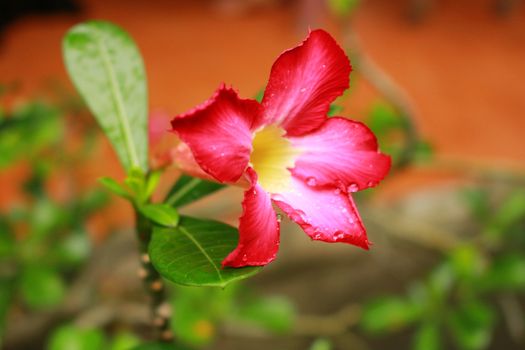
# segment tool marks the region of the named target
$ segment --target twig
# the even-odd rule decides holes
[[[404,90],[362,50],[359,39],[353,28],[351,19],[346,18],[339,23],[343,33],[345,45],[350,51],[355,62],[356,71],[360,73],[367,81],[371,83],[374,87],[395,109],[400,114],[404,121],[405,143],[394,167],[394,169],[400,169],[405,167],[411,163],[415,153],[416,147],[420,140],[415,123],[415,111],[412,103]]]
[[[506,321],[509,332],[512,338],[515,342],[520,344],[525,341],[525,336],[524,332],[525,328],[524,314],[517,299],[515,295],[503,295],[498,300],[502,310],[505,321]]]

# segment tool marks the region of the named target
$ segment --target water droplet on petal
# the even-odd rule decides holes
[[[242,259],[243,262],[246,262],[248,260],[247,255],[248,254],[243,254]]]
[[[339,195],[341,193],[341,189],[337,188],[334,190],[334,194]]]
[[[306,90],[306,88],[301,88],[300,91],[302,93],[304,93]]]
[[[306,182],[307,182],[307,185],[312,186],[316,186],[317,182],[315,178],[311,177],[309,177]]]
[[[370,182],[367,182],[367,186],[370,187],[376,186],[375,185],[376,183],[372,181],[368,181]]]
[[[280,214],[276,214],[277,221],[280,222],[282,221],[282,215]]]
[[[359,190],[359,186],[355,183],[351,183],[348,187],[348,190],[351,192],[357,192]]]

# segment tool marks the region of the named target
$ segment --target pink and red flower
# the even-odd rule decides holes
[[[223,266],[239,267],[250,265],[264,265],[274,260],[279,244],[279,223],[272,202],[298,224],[312,239],[328,242],[346,242],[368,249],[369,245],[365,230],[350,193],[374,186],[387,175],[391,162],[390,157],[379,152],[376,138],[364,124],[340,117],[327,118],[330,104],[349,87],[350,63],[344,52],[326,31],[315,30],[298,46],[283,53],[273,65],[262,103],[249,99],[241,99],[235,91],[222,85],[208,101],[192,110],[176,117],[171,122],[173,129],[188,147],[195,160],[205,173],[222,183],[235,183],[242,179],[250,184],[244,195],[243,212],[239,224],[240,239],[237,248],[224,259]]]

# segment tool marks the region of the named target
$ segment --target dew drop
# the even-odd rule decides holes
[[[334,194],[339,195],[341,193],[341,189],[337,188],[334,190]]]
[[[222,151],[220,154],[221,157],[224,157],[225,155],[224,151],[223,153]]]
[[[302,93],[304,93],[306,90],[306,88],[301,88],[300,91]]]
[[[369,181],[367,184],[368,187],[372,187],[376,185],[375,184],[373,181]]]
[[[243,262],[246,262],[248,260],[247,255],[248,254],[243,254],[242,259]]]
[[[356,183],[352,183],[348,186],[348,190],[351,192],[357,192],[359,189],[358,185]]]
[[[277,221],[280,222],[282,221],[282,215],[280,214],[276,214]]]
[[[316,186],[317,182],[315,178],[311,177],[309,177],[306,182],[307,182],[307,185],[312,186]]]

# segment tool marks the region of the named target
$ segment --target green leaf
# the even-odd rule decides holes
[[[331,104],[329,108],[329,110],[327,114],[329,117],[333,116],[337,116],[336,115],[343,110],[343,107],[338,105],[332,104]]]
[[[384,298],[380,298],[365,305],[361,321],[361,325],[365,331],[374,334],[397,331],[409,325],[418,319],[421,315],[421,309],[416,305],[404,299],[396,297],[386,297]]]
[[[433,323],[423,323],[417,331],[414,336],[412,350],[439,350],[443,349],[439,327]]]
[[[124,332],[120,332],[112,339],[111,346],[110,344],[109,350],[128,350],[133,348],[140,344],[140,342],[139,338],[134,335],[130,333]]]
[[[525,221],[525,191],[521,190],[517,190],[512,193],[501,205],[496,213],[490,221],[488,225],[486,235],[490,237],[495,237],[502,238],[506,232],[508,230],[514,225]]]
[[[477,247],[471,244],[465,244],[467,245],[460,246],[454,249],[451,253],[450,257],[451,265],[455,272],[455,274],[461,278],[468,280],[482,275],[486,267],[486,260]]]
[[[239,317],[264,329],[279,334],[285,334],[292,329],[295,319],[295,309],[288,299],[276,296],[274,297],[259,298],[254,300],[249,300],[239,311]]]
[[[96,350],[105,348],[104,344],[105,342],[104,335],[101,331],[94,329],[84,329],[69,325],[62,326],[55,330],[48,342],[47,346],[47,350]]]
[[[221,308],[230,305],[232,294],[231,292],[232,288],[221,289],[215,288],[203,288],[179,286],[174,286],[174,290],[171,301],[173,309],[178,311],[172,316],[172,329],[175,335],[175,338],[189,345],[201,347],[212,342],[217,331],[217,324],[218,320],[222,314],[228,311]]]
[[[403,120],[392,106],[386,103],[378,102],[373,105],[368,118],[367,124],[374,133],[380,138],[390,132],[390,131],[403,128],[404,124]]]
[[[333,350],[332,343],[329,339],[325,338],[319,338],[315,340],[310,347],[309,350]]]
[[[34,308],[46,308],[54,306],[60,303],[65,295],[65,288],[63,280],[57,272],[49,268],[35,265],[33,266],[28,266],[23,270],[21,278],[21,285],[20,285],[22,296],[26,304]]]
[[[54,252],[58,261],[62,267],[66,266],[77,266],[83,262],[88,258],[91,251],[91,242],[88,236],[88,233],[81,230],[79,231],[74,231],[69,233],[66,237],[62,238],[54,248]]]
[[[10,307],[14,289],[14,279],[0,276],[0,348],[2,348],[3,336],[7,319],[7,315]]]
[[[179,221],[179,215],[177,210],[170,206],[166,204],[149,204],[140,207],[139,209],[142,214],[147,218],[153,222],[159,225],[169,227],[176,227]]]
[[[329,9],[335,14],[339,16],[348,16],[352,14],[356,9],[360,3],[360,0],[328,0]]]
[[[103,177],[98,179],[99,183],[105,187],[108,190],[119,196],[127,199],[131,199],[131,196],[127,189],[124,186],[120,184],[115,180],[109,177]]]
[[[148,166],[147,99],[146,76],[141,56],[131,37],[123,30],[117,26],[108,22],[98,21],[91,21],[74,26],[66,35],[63,42],[63,51],[67,70],[75,85],[111,142],[124,168],[128,171],[133,167],[140,167],[145,174]]]
[[[129,350],[189,350],[189,348],[179,345],[164,343],[147,343],[132,348]]]
[[[223,188],[224,185],[217,183],[196,178],[191,177],[186,175],[182,175],[171,189],[168,194],[165,202],[170,205],[176,207],[180,207],[195,201],[199,199]]]
[[[488,271],[481,280],[481,288],[485,290],[498,290],[515,291],[513,290],[521,291],[525,290],[525,256],[517,254],[509,253],[494,260]]]
[[[184,285],[224,287],[231,282],[252,276],[261,269],[257,267],[233,268],[221,268],[221,262],[228,254],[236,248],[238,241],[238,232],[234,227],[214,221],[197,219],[183,216],[177,228],[165,228],[155,227],[149,247],[149,253],[153,264],[159,273],[165,278],[175,283]]]
[[[492,310],[489,306],[481,302],[473,300],[462,304],[452,313],[449,319],[449,323],[456,342],[460,349],[465,350],[479,350],[487,348],[490,342],[492,335],[492,329],[494,322],[494,314]]]
[[[260,90],[259,90],[255,96],[256,97],[254,97],[257,102],[261,103],[263,99],[265,90],[264,88]]]

